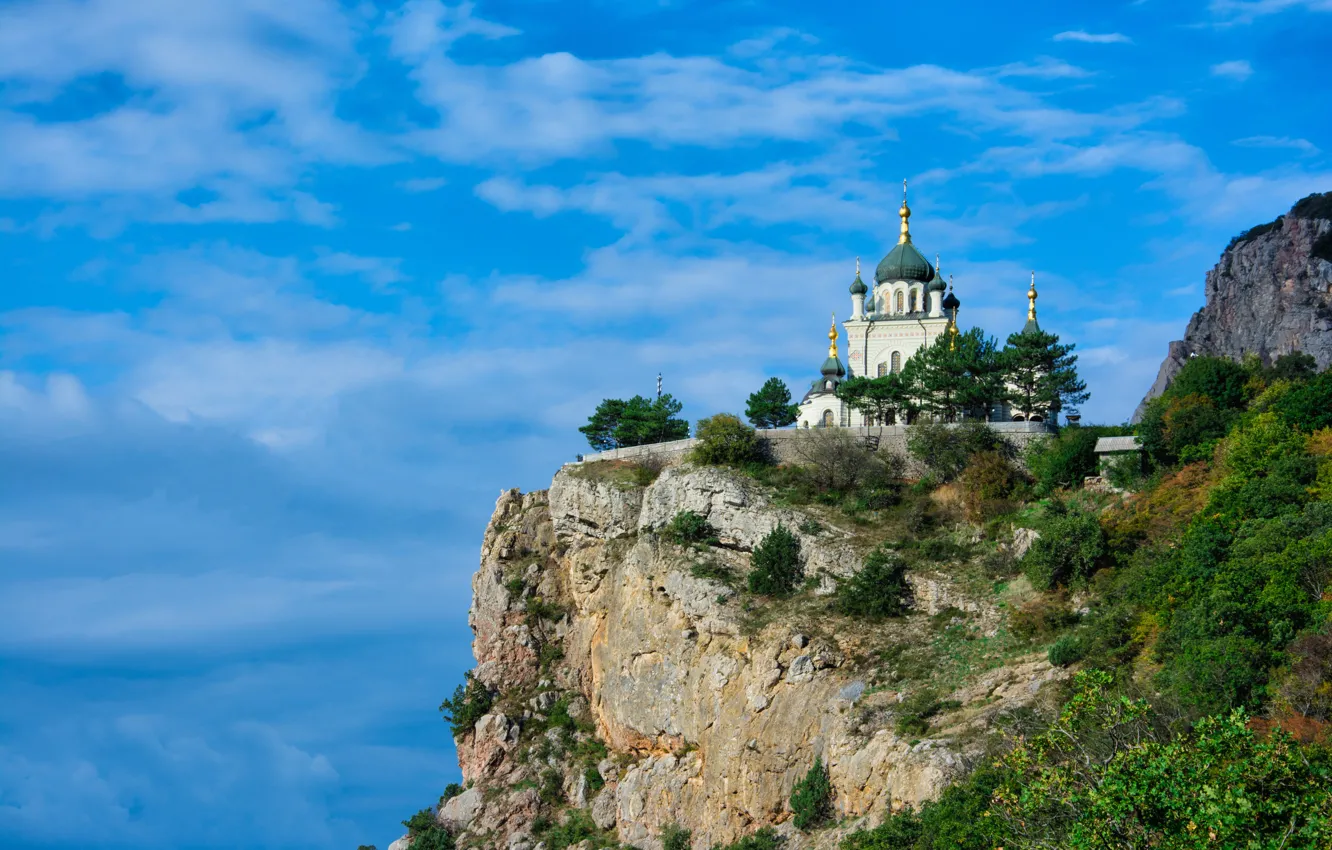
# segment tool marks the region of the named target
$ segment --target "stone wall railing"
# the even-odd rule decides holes
[[[699,442],[694,438],[648,445],[622,448],[583,455],[583,462],[653,458],[670,463],[681,459]],[[1055,433],[1055,429],[1046,423],[1030,422],[996,422],[987,424],[1020,454],[1033,440],[1045,439]],[[845,428],[838,429],[856,437],[880,437],[879,450],[907,457],[906,441],[910,426],[894,425]],[[773,455],[778,462],[787,463],[798,460],[793,442],[808,433],[806,429],[789,428],[759,431],[760,436],[769,442]]]

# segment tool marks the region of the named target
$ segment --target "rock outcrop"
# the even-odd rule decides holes
[[[881,624],[833,617],[824,594],[861,565],[865,543],[850,529],[772,503],[753,479],[714,469],[672,466],[646,487],[597,473],[598,465],[571,466],[558,474],[548,492],[501,494],[484,540],[470,615],[477,664],[472,676],[497,695],[493,706],[456,740],[467,791],[440,807],[439,821],[458,834],[459,847],[537,848],[533,820],[580,808],[597,828],[614,830],[625,845],[658,849],[662,827],[676,822],[693,831],[693,847],[706,848],[771,824],[792,837],[790,847],[833,847],[844,831],[829,830],[812,837],[794,833],[787,804],[793,785],[819,757],[829,767],[837,813],[850,826],[872,823],[893,808],[930,799],[976,758],[993,715],[1032,703],[1043,684],[1066,675],[1038,654],[1012,647],[986,655],[1002,617],[997,598],[975,594],[943,572],[912,573],[913,614]],[[734,589],[754,546],[780,522],[799,536],[815,591],[781,603],[756,603]],[[707,544],[681,547],[660,532],[686,509],[706,517],[717,536]],[[944,707],[906,734],[895,720],[927,679]],[[949,678],[922,652],[942,640],[986,659]]]
[[[1206,278],[1204,307],[1192,316],[1182,340],[1172,342],[1155,381],[1135,413],[1135,421],[1140,417],[1147,402],[1164,392],[1187,359],[1194,355],[1226,356],[1237,360],[1252,352],[1268,363],[1282,354],[1298,351],[1314,356],[1320,370],[1332,365],[1332,192],[1312,195],[1298,202],[1289,213],[1268,224],[1258,226],[1233,240]]]

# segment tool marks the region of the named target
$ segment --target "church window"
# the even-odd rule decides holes
[[[918,302],[919,294],[916,290],[912,290],[910,297],[911,311],[913,313],[918,311]]]
[[[822,419],[821,423],[823,427],[832,427],[834,423],[834,416],[832,410],[825,410]]]
[[[880,362],[877,366],[877,377],[883,377],[887,373],[888,365],[886,362]]]
[[[901,362],[901,353],[896,351],[891,354],[891,369],[892,373],[896,374],[901,372],[902,365]]]
[[[901,313],[905,312],[905,299],[903,291],[898,291],[896,295],[896,312]]]

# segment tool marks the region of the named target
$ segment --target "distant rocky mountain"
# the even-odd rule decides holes
[[[1258,225],[1232,240],[1206,278],[1206,305],[1192,316],[1182,340],[1172,342],[1155,381],[1133,415],[1135,421],[1140,417],[1147,402],[1164,392],[1184,363],[1192,355],[1224,356],[1237,359],[1254,352],[1267,363],[1283,354],[1299,351],[1312,355],[1321,369],[1332,365],[1332,192],[1311,195],[1299,201],[1288,213],[1267,224]]]

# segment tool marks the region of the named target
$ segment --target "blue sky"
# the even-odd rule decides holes
[[[484,523],[501,488],[538,488],[580,448],[576,427],[600,398],[650,392],[659,370],[691,418],[737,409],[768,374],[802,384],[823,359],[828,312],[846,313],[855,256],[872,266],[895,239],[901,178],[911,179],[915,242],[955,277],[964,319],[1002,337],[1023,324],[1028,269],[1038,270],[1042,324],[1079,344],[1094,422],[1126,419],[1201,297],[1203,276],[1231,236],[1332,185],[1329,0],[1256,0],[990,3],[606,2],[338,3],[333,0],[0,0],[0,760],[0,845],[16,848],[347,848],[394,839],[399,819],[432,802],[458,771],[436,706],[471,664],[465,607]]]

